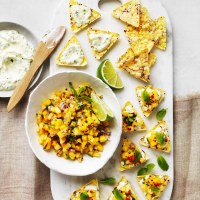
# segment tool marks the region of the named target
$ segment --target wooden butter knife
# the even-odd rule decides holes
[[[14,91],[10,99],[7,107],[7,111],[10,112],[19,102],[22,98],[25,93],[31,82],[33,77],[43,63],[49,56],[57,46],[60,42],[64,35],[66,29],[62,26],[60,26],[48,32],[48,33],[44,35],[42,39],[39,43],[37,48],[36,49],[35,55],[32,63],[31,64],[29,69]]]

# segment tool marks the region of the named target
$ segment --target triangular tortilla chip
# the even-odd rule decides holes
[[[150,27],[153,21],[150,16],[147,9],[145,9],[147,8],[142,6],[141,8],[140,19],[140,24],[139,28],[148,30]]]
[[[91,47],[93,52],[96,59],[101,59],[108,51],[118,39],[120,34],[104,30],[96,29],[92,28],[88,28],[87,31],[87,33],[89,41]]]
[[[120,195],[121,199],[131,199],[138,200],[138,198],[134,191],[133,190],[130,183],[129,182],[126,178],[126,177],[123,176],[114,188],[114,189],[108,199],[109,200],[118,200]]]
[[[170,180],[169,176],[165,175],[155,175],[151,174],[153,175],[146,175],[138,176],[137,179],[139,185],[141,189],[144,193],[145,195],[147,200],[158,200],[162,193],[165,189],[168,184],[169,180]]]
[[[156,54],[152,53],[149,53],[148,61],[149,67],[152,67],[156,62],[157,58]]]
[[[156,20],[155,21],[155,34],[157,34],[159,38],[156,42],[155,44],[155,48],[156,47],[162,50],[165,50],[167,45],[167,36],[166,25],[166,21],[165,17],[162,16],[160,17]]]
[[[139,27],[140,15],[140,0],[132,0],[130,1],[125,3],[120,6],[111,12],[112,16],[135,27]]]
[[[128,25],[125,30],[125,33],[128,38],[128,42],[129,42],[135,54],[138,54],[143,51],[147,49],[148,49],[148,52],[150,52],[152,48],[153,48],[155,43],[158,39],[159,38],[158,36],[154,34],[154,32],[148,30],[142,29],[138,29],[133,27],[129,25]]]
[[[171,142],[169,136],[168,130],[166,126],[166,122],[164,121],[159,121],[157,125],[156,125],[150,130],[149,131],[145,136],[141,138],[140,143],[141,145],[146,146],[153,149],[161,151],[168,153],[170,153],[171,149]]]
[[[126,71],[133,76],[143,81],[148,82],[150,81],[150,68],[148,58],[149,57],[148,50],[144,50],[137,55],[135,54],[133,49],[131,48],[129,48],[119,59],[117,63],[117,66],[122,69]]]
[[[75,33],[76,33],[83,29],[93,22],[101,17],[101,14],[97,11],[93,9],[92,9],[85,5],[74,0],[70,0],[70,16],[71,30]]]
[[[70,200],[80,200],[82,195],[83,196],[84,196],[91,200],[100,200],[100,194],[99,192],[98,181],[95,179],[91,180],[90,182],[83,186],[79,189],[73,192],[73,193],[70,198]]]
[[[61,51],[58,56],[56,60],[56,64],[62,66],[85,66],[87,65],[87,61],[83,51],[79,42],[76,37],[77,36],[72,36],[67,42],[65,46]]]
[[[143,120],[139,115],[132,104],[128,100],[128,103],[127,101],[122,109],[122,115],[123,123],[122,128],[123,126],[123,132],[141,131],[142,131],[146,130],[146,126]]]
[[[145,117],[148,117],[152,112],[159,104],[164,98],[165,94],[164,90],[156,88],[154,88],[150,85],[146,86],[140,86],[136,87],[136,95],[138,99],[139,103]]]
[[[148,160],[148,156],[147,155],[143,150],[139,149],[139,147],[130,140],[127,138],[123,139],[123,140],[121,152],[120,159],[120,163],[119,170],[122,171],[128,170],[136,166],[140,165],[144,163]]]

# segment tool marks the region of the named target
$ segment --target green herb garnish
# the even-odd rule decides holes
[[[155,166],[155,164],[151,163],[147,165],[139,170],[137,174],[138,176],[145,175],[149,172],[151,172]]]
[[[150,188],[153,192],[158,193],[159,192],[159,188],[154,186],[151,186]]]
[[[137,163],[142,157],[141,153],[137,150],[136,149],[134,153],[135,155],[134,163]]]
[[[159,121],[163,120],[164,116],[165,117],[167,110],[168,109],[163,109],[165,108],[161,109],[161,110],[157,112],[156,117],[157,120]]]
[[[132,123],[134,120],[130,117],[129,116],[125,118],[125,121],[129,126],[133,124]]]
[[[113,194],[116,199],[117,200],[123,200],[123,197],[121,193],[118,189],[114,189]]]
[[[80,100],[78,96],[77,92],[72,83],[73,82],[69,82],[69,85],[74,94],[74,95],[77,99],[79,103],[80,101]]]
[[[147,103],[149,103],[151,99],[150,100],[150,95],[149,94],[146,90],[146,88],[142,93],[142,99]]]
[[[163,156],[161,155],[160,154],[157,158],[157,161],[159,166],[163,171],[167,171],[169,168],[169,166],[167,162]]]
[[[81,193],[80,196],[80,200],[89,200],[89,195],[86,193]]]
[[[159,132],[156,133],[156,138],[157,142],[161,145],[164,145],[165,143],[165,139],[163,134]]]
[[[101,184],[106,185],[111,185],[115,184],[116,180],[116,179],[112,177],[107,177],[109,178],[105,178],[99,181]]]
[[[94,101],[89,97],[87,96],[80,96],[79,98],[83,99],[91,103]]]

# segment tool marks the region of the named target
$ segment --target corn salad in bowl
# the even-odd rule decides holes
[[[97,111],[95,111],[93,104],[93,100],[91,97],[91,93],[96,93],[93,89],[88,83],[84,83],[75,88],[72,82],[69,83],[70,89],[66,88],[61,90],[56,91],[47,99],[42,103],[41,110],[37,114],[37,119],[39,142],[43,147],[43,149],[48,151],[52,149],[55,151],[58,156],[62,156],[67,159],[73,160],[77,160],[82,161],[84,153],[92,157],[100,157],[100,152],[102,152],[105,144],[109,138],[111,132],[109,128],[109,121],[102,121],[98,118]]]
[[[49,168],[62,174],[74,176],[84,176],[94,173],[102,168],[109,160],[113,155],[117,148],[120,141],[122,130],[122,119],[121,108],[115,95],[111,89],[107,85],[97,78],[84,72],[75,71],[73,72],[62,72],[48,77],[44,80],[34,89],[30,95],[26,113],[25,125],[27,138],[30,146],[33,152],[39,160]]]

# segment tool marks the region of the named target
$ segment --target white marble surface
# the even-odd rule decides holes
[[[199,24],[200,20],[200,0],[160,0],[166,8],[168,12],[172,22],[174,34],[174,92],[176,96],[184,96],[195,92],[199,92],[200,88],[200,80],[199,75],[200,69],[200,50],[199,46],[200,42],[200,28]],[[25,26],[30,29],[39,37],[49,28],[52,20],[52,14],[55,8],[60,1],[61,0],[0,0],[0,21],[12,21],[17,22]]]

